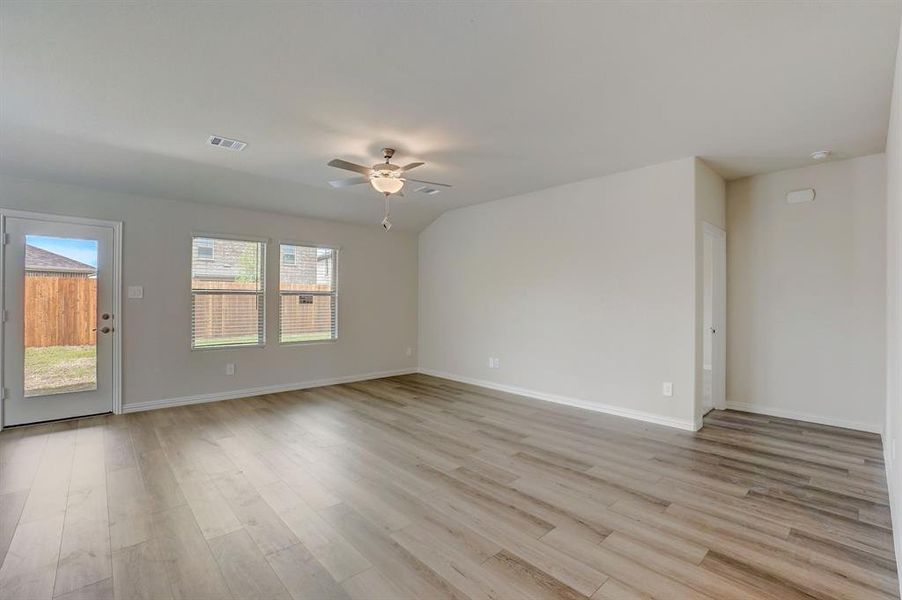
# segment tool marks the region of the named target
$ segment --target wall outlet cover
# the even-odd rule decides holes
[[[226,374],[230,376],[234,375],[235,373],[235,364],[233,363],[227,363],[226,366]]]
[[[673,397],[673,386],[672,382],[662,382],[662,394],[667,397]]]
[[[128,298],[133,299],[139,299],[143,298],[143,286],[128,286],[127,290],[127,294]]]

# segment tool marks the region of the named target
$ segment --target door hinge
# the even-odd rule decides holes
[[[9,397],[8,396],[9,393],[7,388],[0,388],[0,400],[5,400]]]
[[[7,309],[3,309],[0,313],[0,322],[7,322],[8,320],[8,314],[9,314]]]
[[[9,233],[3,233],[0,237],[0,243],[1,241],[3,246],[9,244]]]

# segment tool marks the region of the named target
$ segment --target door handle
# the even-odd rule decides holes
[[[110,333],[113,329],[109,327],[105,326],[99,329],[100,332],[105,334]],[[93,327],[92,332],[94,332],[98,331],[98,329]]]

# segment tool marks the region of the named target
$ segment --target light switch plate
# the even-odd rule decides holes
[[[143,290],[143,286],[128,286],[127,293],[128,298],[133,299],[142,299],[144,294]]]
[[[673,397],[673,386],[672,382],[662,382],[662,394],[667,397]]]

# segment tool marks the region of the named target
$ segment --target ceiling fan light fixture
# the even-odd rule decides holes
[[[405,182],[397,177],[391,176],[373,176],[370,180],[372,187],[381,193],[386,194],[393,194],[399,192],[403,187]]]

